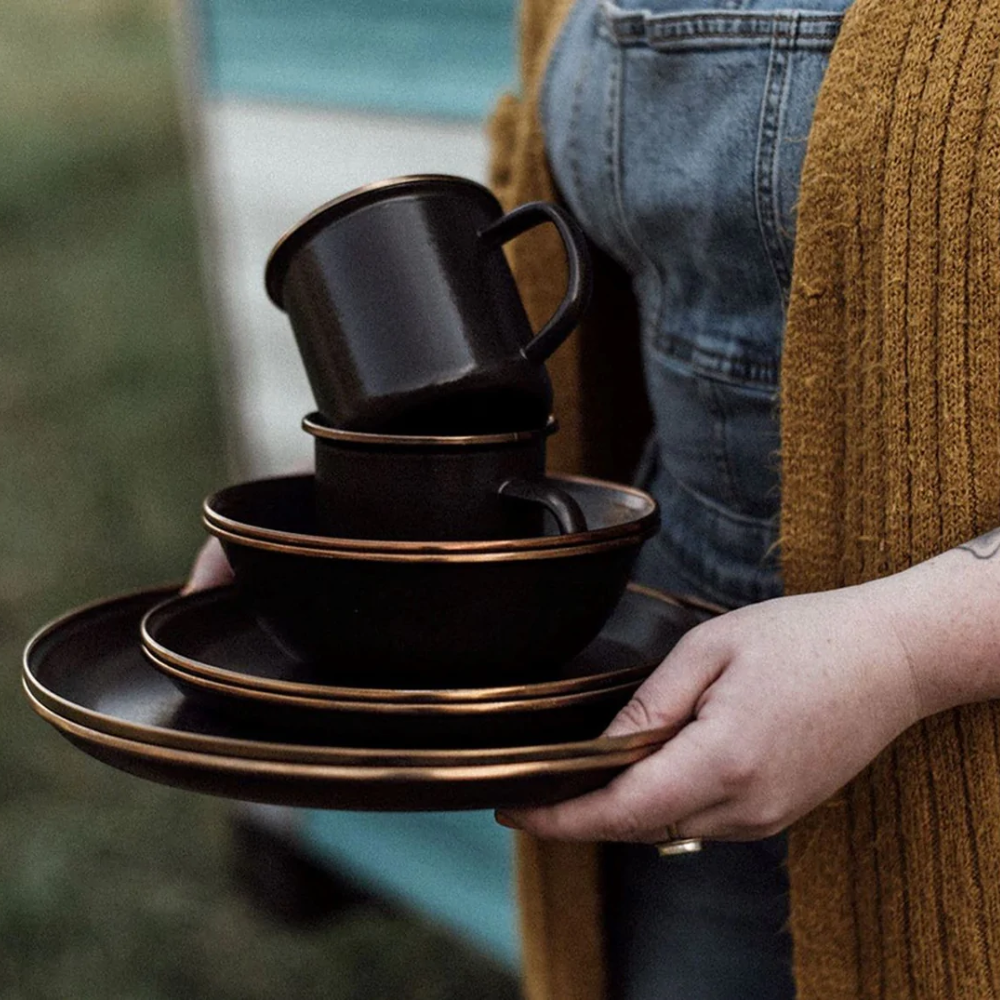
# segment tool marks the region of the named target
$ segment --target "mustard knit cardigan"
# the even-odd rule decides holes
[[[795,264],[782,371],[782,555],[788,592],[829,589],[889,574],[1000,525],[1000,0],[856,0],[845,19],[820,93],[803,172]],[[946,712],[912,727],[834,799],[792,827],[790,843],[791,915],[798,995],[805,1000],[993,998],[1000,994],[1000,727],[995,703]],[[635,317],[620,278],[603,266],[593,315],[552,361],[561,431],[552,444],[556,467],[624,476],[647,422],[638,391]],[[605,994],[598,848],[537,842],[524,836],[518,847],[528,1000],[601,1000]],[[526,0],[522,12],[522,94],[502,99],[492,122],[495,190],[506,204],[553,196],[535,107],[542,70],[570,0]],[[550,236],[537,234],[514,249],[514,265],[534,319],[545,318],[559,293],[560,250]]]

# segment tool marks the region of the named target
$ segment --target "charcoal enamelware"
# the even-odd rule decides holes
[[[237,711],[216,712],[183,696],[174,684],[151,665],[136,640],[141,617],[170,593],[156,589],[124,595],[69,612],[39,631],[25,649],[22,677],[26,690],[37,702],[65,720],[112,736],[176,749],[288,763],[384,766],[463,766],[563,759],[652,744],[665,738],[662,730],[572,743],[554,742],[546,730],[543,742],[532,744],[521,739],[515,745],[430,749],[419,742],[406,747],[386,748],[378,742],[385,729],[379,716],[373,716],[362,746],[343,745],[326,737],[307,741],[309,733],[301,732],[276,740],[271,725],[260,725]],[[634,623],[633,652],[653,661],[676,640],[652,627],[642,614]],[[479,726],[482,733],[489,734],[489,717],[482,717]],[[212,596],[210,591],[193,597]]]
[[[555,697],[510,701],[422,704],[363,701],[337,701],[281,694],[210,680],[201,675],[185,672],[146,653],[153,668],[168,678],[184,695],[189,703],[210,711],[214,716],[253,725],[261,737],[276,740],[319,742],[340,746],[396,748],[422,747],[426,749],[495,748],[547,742],[585,741],[598,737],[641,684],[639,679],[607,687]]]
[[[564,664],[554,666],[552,680],[509,686],[446,688],[360,688],[324,683],[322,667],[290,656],[264,633],[234,587],[224,586],[166,599],[144,615],[140,625],[141,643],[157,660],[210,680],[268,692],[319,699],[408,704],[443,704],[511,701],[561,696],[646,678],[685,632],[718,611],[631,582],[601,631],[576,657]],[[62,690],[78,691],[81,681],[62,672],[55,677]],[[46,662],[52,676],[54,659],[50,656]]]
[[[596,740],[537,749],[521,746],[505,751],[446,752],[432,763],[426,757],[434,752],[346,751],[343,756],[334,748],[326,761],[321,756],[323,749],[232,739],[225,748],[210,738],[211,753],[170,744],[174,736],[193,746],[200,740],[197,727],[174,731],[156,726],[163,699],[147,698],[126,683],[108,692],[108,677],[126,678],[142,658],[136,637],[137,617],[163,594],[146,593],[105,601],[65,616],[40,632],[26,650],[25,691],[33,710],[84,753],[135,776],[192,791],[269,804],[333,809],[410,811],[525,807],[567,799],[604,785],[624,768],[651,754],[673,734],[668,728],[651,732],[634,741]],[[65,662],[55,672],[76,686],[75,693],[102,706],[93,726],[79,720],[75,705],[58,696],[48,698],[29,682],[33,667],[43,676],[52,656]],[[123,726],[142,738],[129,738],[99,726]],[[149,667],[148,675],[166,689],[170,685]],[[175,700],[183,707],[184,699],[174,691]]]
[[[67,720],[26,694],[34,710],[72,744],[95,759],[143,779],[187,790],[239,800],[296,807],[361,811],[432,811],[526,808],[565,800],[602,787],[627,767],[655,752],[661,744],[607,750],[566,758],[464,766],[339,766],[251,759],[179,750],[113,736]]]
[[[516,539],[542,534],[548,517],[557,531],[569,534],[586,531],[586,520],[577,502],[560,487],[544,478],[546,437],[556,429],[553,418],[542,428],[502,434],[447,436],[374,434],[347,431],[329,426],[318,413],[303,418],[303,427],[315,439],[315,477],[318,528],[331,536],[393,540],[452,540]]]
[[[476,433],[542,426],[551,410],[552,390],[543,362],[575,327],[590,297],[591,271],[587,241],[571,216],[557,206],[542,202],[522,205],[506,215],[490,190],[466,178],[442,175],[415,175],[369,184],[321,206],[282,237],[269,256],[264,280],[272,301],[287,313],[319,411],[335,426],[346,429],[406,433]],[[553,223],[566,249],[567,289],[559,308],[537,334],[533,333],[502,245],[529,229],[545,223]]]
[[[585,477],[556,474],[546,477],[575,499],[587,524],[587,531],[561,534],[551,521],[547,521],[541,533],[516,539],[485,540],[389,540],[382,538],[350,538],[323,533],[318,523],[315,476],[307,475],[258,479],[229,486],[206,498],[202,507],[203,521],[224,531],[278,544],[336,551],[348,550],[405,555],[465,553],[469,555],[589,545],[637,535],[647,537],[658,527],[658,506],[649,494],[633,487]]]
[[[310,491],[311,476],[269,481],[269,490],[227,490],[206,502],[207,508],[228,512],[229,528],[206,515],[206,528],[220,539],[239,586],[264,629],[293,655],[314,660],[329,671],[328,680],[361,686],[479,686],[550,678],[554,665],[571,659],[598,633],[622,595],[643,540],[656,530],[656,506],[651,497],[641,514],[633,510],[635,531],[596,539],[591,530],[563,537],[573,542],[545,548],[506,542],[484,551],[455,544],[451,550],[429,552],[394,549],[369,542],[369,548],[339,548],[330,539],[315,547],[307,539],[316,536],[314,505],[303,501]],[[600,519],[598,504],[585,505],[595,486],[556,479],[584,508],[591,526],[615,527]],[[262,538],[233,527],[241,522],[270,529],[272,538]]]

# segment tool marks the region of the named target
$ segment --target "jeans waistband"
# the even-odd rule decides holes
[[[811,11],[773,11],[747,12],[729,11],[687,12],[660,14],[645,9],[626,10],[606,1],[602,6],[601,31],[607,37],[622,46],[643,45],[655,48],[714,45],[719,46],[757,44],[764,46],[779,45],[828,49],[837,36],[842,23],[842,15]]]

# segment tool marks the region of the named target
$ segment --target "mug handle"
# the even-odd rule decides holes
[[[589,302],[592,289],[592,266],[587,240],[578,224],[564,209],[547,202],[530,202],[518,207],[480,232],[480,236],[489,247],[498,247],[530,229],[550,221],[558,231],[565,249],[568,275],[566,292],[562,301],[550,319],[521,351],[523,358],[539,365],[549,357],[575,327]]]
[[[587,525],[585,515],[576,500],[563,490],[544,480],[536,481],[520,479],[512,479],[505,482],[498,490],[499,495],[521,501],[543,505],[555,518],[561,534],[573,534],[587,531]]]

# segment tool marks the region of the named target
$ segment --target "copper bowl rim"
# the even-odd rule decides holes
[[[317,411],[302,417],[301,428],[319,441],[330,441],[335,443],[365,445],[369,446],[378,445],[395,448],[457,448],[480,447],[518,443],[552,435],[558,430],[558,421],[551,413],[543,426],[529,429],[474,435],[418,435],[365,432],[342,429],[327,425]]]
[[[440,562],[459,561],[504,561],[535,558],[555,558],[560,555],[577,555],[596,550],[595,546],[610,548],[633,544],[654,535],[659,523],[659,506],[651,495],[637,488],[579,475],[554,474],[546,478],[556,482],[577,483],[623,494],[637,501],[642,509],[633,519],[621,523],[571,534],[485,541],[394,541],[371,539],[346,539],[329,536],[301,534],[246,524],[219,514],[212,509],[213,501],[226,490],[219,490],[205,499],[202,506],[203,524],[209,532],[220,538],[253,547],[312,556],[394,561]],[[275,481],[307,478],[301,477],[275,477]],[[231,486],[226,489],[252,485],[248,482]]]
[[[150,622],[170,609],[173,599],[152,607],[143,617],[140,627],[141,644],[158,661],[177,668],[187,674],[193,674],[242,687],[283,694],[355,702],[385,702],[417,704],[465,704],[481,701],[496,702],[547,697],[605,688],[617,683],[645,678],[656,666],[638,666],[555,680],[487,687],[431,688],[385,688],[344,686],[242,674],[237,670],[216,666],[167,647],[154,636]],[[631,581],[625,590],[665,605],[704,612],[709,609],[695,606],[684,599]]]
[[[416,174],[393,177],[359,186],[319,206],[290,227],[278,240],[270,252],[265,267],[265,286],[268,296],[276,306],[284,311],[283,298],[283,286],[292,258],[300,248],[339,216],[381,200],[386,193],[398,189],[426,189],[441,185],[453,186],[460,184],[474,190],[481,197],[487,198],[499,209],[500,205],[495,195],[484,185],[465,177],[443,174]]]
[[[453,564],[460,565],[511,562],[538,561],[581,557],[636,546],[655,529],[642,536],[637,532],[596,543],[571,546],[488,552],[402,553],[389,551],[341,549],[330,547],[321,548],[298,544],[276,542],[224,530],[208,520],[203,519],[206,530],[222,542],[254,549],[303,557],[344,561],[383,562],[427,565],[436,564]]]

